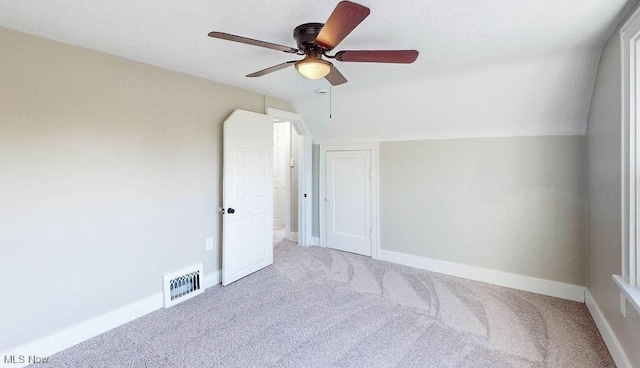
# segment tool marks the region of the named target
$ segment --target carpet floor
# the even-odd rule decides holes
[[[226,287],[212,287],[199,296],[168,309],[159,310],[52,356],[44,367],[473,367],[595,367],[599,368],[615,366],[584,304],[481,283],[397,265],[343,252],[315,247],[303,248],[279,237],[274,244],[274,264]]]

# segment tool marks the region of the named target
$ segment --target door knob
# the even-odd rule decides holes
[[[228,208],[227,212],[228,214],[232,214],[236,212],[235,211],[233,208]]]

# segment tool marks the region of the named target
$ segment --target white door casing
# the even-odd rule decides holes
[[[378,259],[380,246],[379,221],[378,162],[378,142],[355,142],[353,143],[330,143],[320,144],[319,165],[319,243],[320,247],[327,247],[327,208],[325,200],[327,197],[327,185],[326,170],[327,162],[326,158],[327,154],[333,151],[367,151],[370,153],[371,185],[371,229],[371,252],[370,254],[373,259]]]
[[[271,116],[236,109],[224,123],[223,132],[223,207],[227,213],[223,214],[222,282],[225,286],[273,263],[272,180],[273,120]]]
[[[326,153],[325,160],[326,170],[325,177],[326,241],[327,247],[368,256],[372,255],[372,237],[371,164],[370,151],[366,150],[354,151],[330,151]]]
[[[273,207],[273,227],[289,227],[287,223],[288,219],[286,215],[287,211],[288,199],[287,177],[289,156],[289,123],[285,122],[278,122],[273,124]]]

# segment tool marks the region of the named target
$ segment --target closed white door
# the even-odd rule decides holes
[[[224,123],[223,132],[223,204],[225,210],[223,215],[222,284],[226,285],[273,263],[272,186],[272,159],[273,119],[265,115],[236,109]]]
[[[273,123],[273,209],[273,227],[284,227],[286,215],[285,209],[286,202],[286,170],[288,170],[289,144],[288,123]]]
[[[371,162],[370,151],[365,150],[361,151],[330,151],[326,153],[325,163],[326,172],[325,176],[326,240],[327,247],[364,255],[371,256],[372,250],[371,232],[372,224],[371,187]]]

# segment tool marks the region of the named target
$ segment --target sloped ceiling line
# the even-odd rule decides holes
[[[289,60],[285,53],[209,38],[208,31],[221,31],[295,47],[292,33],[295,26],[308,22],[324,22],[336,5],[328,2],[275,0],[271,1],[247,0],[205,2],[179,2],[167,0],[114,1],[36,0],[5,0],[0,3],[0,26],[244,88],[291,101],[306,120],[317,141],[383,140],[426,138],[552,134],[584,134],[593,83],[602,46],[633,0],[447,0],[390,2],[382,0],[355,0],[371,9],[371,15],[339,45],[338,49],[418,49],[421,53],[416,63],[409,65],[386,65],[363,63],[341,63],[340,70],[350,82],[333,90],[334,118],[328,119],[325,105],[315,91],[328,86],[326,81],[308,81],[290,68],[259,78],[244,78],[246,74]]]

